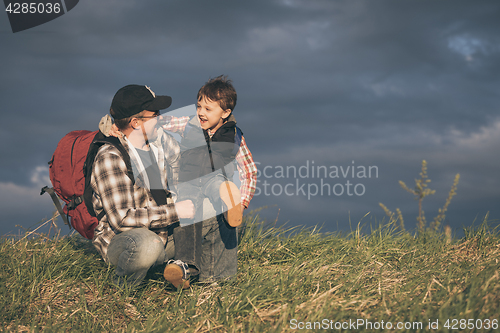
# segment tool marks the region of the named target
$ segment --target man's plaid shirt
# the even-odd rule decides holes
[[[99,150],[95,159],[91,180],[91,185],[94,192],[93,205],[97,215],[104,209],[106,213],[95,229],[93,243],[106,262],[107,260],[107,248],[113,236],[118,233],[140,227],[147,228],[160,235],[165,245],[168,239],[168,227],[179,220],[171,193],[167,189],[167,204],[158,206],[154,200],[149,190],[145,186],[144,179],[141,174],[135,176],[135,183],[128,177],[126,165],[118,149],[111,145],[105,144]],[[172,177],[178,174],[179,145],[173,137],[159,129],[158,139],[153,143],[158,149],[158,162],[164,189],[167,188],[167,178],[175,183],[176,179]],[[120,138],[121,143],[129,154],[132,165],[139,165],[133,154],[130,153],[126,138]]]
[[[236,155],[237,168],[238,168],[239,179],[241,183],[240,189],[241,195],[241,201],[245,208],[247,208],[256,190],[257,178],[257,169],[251,153],[243,136],[242,136],[239,150]],[[167,122],[163,127],[164,130],[177,133],[181,135],[183,134],[186,126],[190,120],[189,116],[178,117],[164,116]],[[236,122],[233,115],[230,115],[229,120]]]

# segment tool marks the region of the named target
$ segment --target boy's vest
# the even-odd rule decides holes
[[[231,178],[235,170],[233,162],[238,151],[241,140],[242,133],[234,121],[227,121],[215,132],[211,138],[206,130],[202,130],[197,121],[197,117],[193,117],[186,126],[183,137],[180,144],[181,150],[179,182],[186,182],[206,175],[223,168],[223,173],[227,175]]]

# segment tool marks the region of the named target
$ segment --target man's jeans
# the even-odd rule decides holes
[[[109,263],[116,266],[115,275],[113,280],[117,285],[122,286],[126,283],[129,286],[135,286],[141,283],[150,267],[163,264],[167,259],[167,255],[161,238],[155,233],[145,228],[137,228],[119,234],[113,237],[109,245],[107,254]]]

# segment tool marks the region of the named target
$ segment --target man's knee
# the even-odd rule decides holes
[[[137,228],[119,234],[112,239],[108,250],[108,257],[111,264],[116,265],[127,265],[133,270],[147,268],[165,260],[165,251],[163,243],[161,239],[156,233],[144,228]]]

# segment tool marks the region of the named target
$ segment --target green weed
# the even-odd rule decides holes
[[[415,188],[413,189],[409,188],[403,181],[399,181],[400,186],[409,193],[413,194],[418,203],[417,229],[421,233],[425,231],[427,227],[427,223],[422,204],[424,198],[430,195],[435,194],[435,190],[431,190],[428,185],[431,181],[427,175],[427,162],[423,160],[419,179],[415,179]],[[460,176],[459,174],[456,174],[453,184],[451,188],[444,206],[438,210],[438,214],[434,219],[429,228],[430,230],[437,231],[439,230],[441,223],[445,218],[445,214],[452,199],[456,192]],[[396,208],[396,214],[390,211],[384,204],[380,203],[379,204],[386,214],[391,219],[398,219],[400,229],[404,231],[405,229],[403,215],[399,208]],[[449,234],[451,230],[448,226],[446,233]]]

